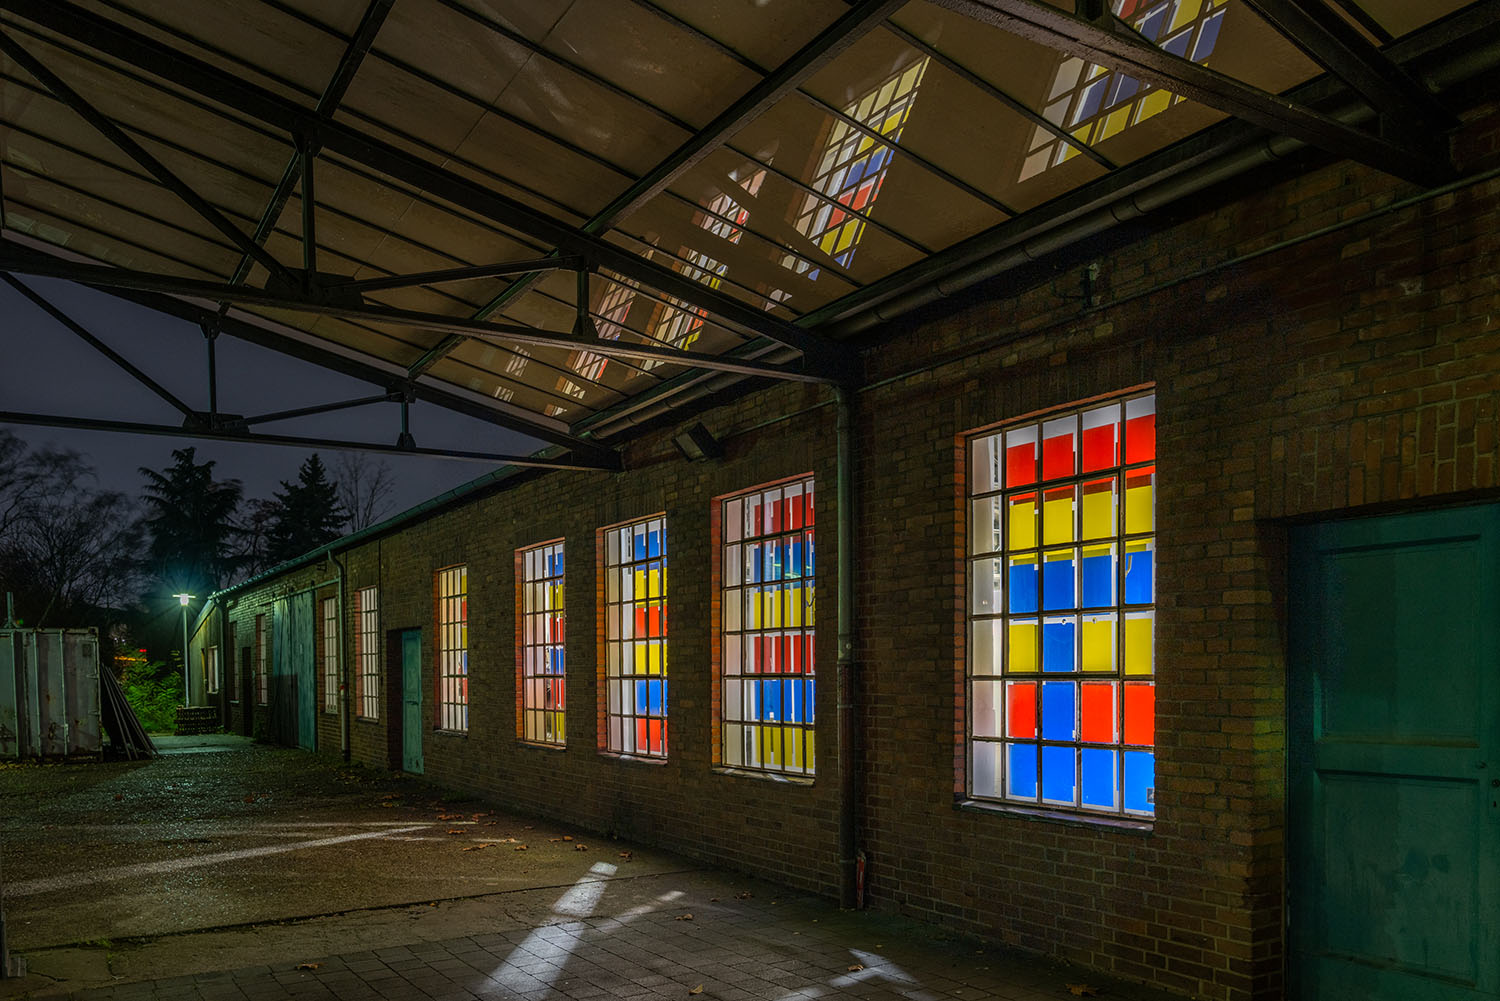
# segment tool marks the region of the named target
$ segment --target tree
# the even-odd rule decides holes
[[[348,519],[348,513],[339,501],[336,484],[327,478],[326,469],[317,453],[313,453],[300,466],[296,483],[281,482],[282,489],[274,495],[278,508],[269,532],[268,559],[272,565],[294,558],[340,537],[343,527]]]
[[[49,448],[29,449],[11,436],[0,436],[0,474],[6,479],[0,502],[0,590],[15,592],[20,617],[34,627],[98,625],[102,636],[115,621],[109,609],[121,610],[131,603],[139,583],[138,557],[142,532],[136,506],[122,493],[97,489],[94,467],[77,452]]]
[[[262,498],[253,498],[244,502],[235,523],[237,544],[235,551],[238,569],[246,576],[254,576],[268,569],[276,562],[270,558],[271,532],[280,515],[281,506],[277,500]]]
[[[144,523],[150,538],[149,569],[164,589],[183,590],[202,596],[226,584],[239,565],[233,546],[236,531],[233,520],[241,500],[242,486],[238,480],[217,481],[213,477],[214,461],[195,463],[195,449],[190,447],[172,451],[173,465],[160,472],[144,467],[139,468],[147,482],[142,499],[148,513]]]
[[[356,532],[368,527],[384,518],[391,508],[390,496],[395,487],[395,479],[390,466],[384,459],[372,460],[367,452],[341,452],[335,462],[335,473],[339,501],[348,513],[347,531]]]

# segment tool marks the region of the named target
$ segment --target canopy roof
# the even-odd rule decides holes
[[[1449,111],[1411,69],[1421,58],[1493,40],[1500,2],[1478,0],[1008,0],[373,0],[367,7],[329,0],[0,0],[0,269],[74,279],[375,382],[378,399],[428,398],[555,445],[527,463],[613,467],[630,416],[746,375],[823,382],[856,381],[852,334],[917,302],[934,283],[972,281],[1006,251],[1035,255],[1082,234],[1077,222],[1279,135],[1426,184],[1447,178]],[[260,418],[200,412],[175,401],[188,431],[249,437]]]

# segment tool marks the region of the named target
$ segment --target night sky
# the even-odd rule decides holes
[[[177,411],[7,285],[0,285],[0,410],[179,425]],[[0,424],[30,445],[50,443],[84,453],[98,470],[101,486],[139,496],[143,483],[138,467],[166,468],[174,448],[195,447],[198,460],[215,459],[217,478],[242,480],[246,498],[269,497],[282,480],[295,480],[298,466],[313,449],[44,427]],[[20,279],[189,405],[207,411],[208,391],[205,339],[196,326],[67,282],[24,277]],[[218,399],[220,412],[254,415],[372,395],[380,388],[225,335],[217,342]],[[411,429],[419,447],[443,447],[527,454],[543,444],[498,427],[420,401],[411,407]],[[393,443],[400,429],[400,405],[385,403],[254,427],[261,432]],[[369,454],[372,462],[384,457],[398,479],[389,514],[399,511],[496,468],[470,461]],[[339,453],[317,448],[330,471]]]

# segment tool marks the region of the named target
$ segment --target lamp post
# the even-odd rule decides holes
[[[184,707],[190,705],[190,687],[188,649],[188,628],[187,615],[189,602],[196,596],[186,593],[179,593],[172,596],[178,599],[182,610],[183,642],[182,653],[184,680]]]

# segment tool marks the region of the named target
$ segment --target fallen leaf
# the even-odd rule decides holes
[[[447,835],[460,835],[466,832],[457,829],[451,829],[447,831]]]
[[[710,902],[719,902],[721,898],[713,897],[715,898],[710,898]]]
[[[302,963],[297,966],[297,970],[315,970],[319,968],[321,964],[313,962],[309,962],[305,963]]]
[[[704,990],[704,984],[700,984],[688,990],[690,995],[697,995],[702,994]]]
[[[735,895],[737,899],[749,899],[753,897],[753,893],[750,891],[743,891]]]
[[[1099,996],[1100,990],[1085,983],[1080,983],[1076,984],[1070,983],[1065,985],[1069,992],[1075,996]]]
[[[523,830],[532,830],[534,826],[535,825],[523,825]]]
[[[862,971],[866,968],[861,964],[856,963],[848,966],[847,969],[850,972],[855,972]]]
[[[676,917],[675,920],[682,921],[690,921],[695,919],[692,913],[685,913]]]
[[[497,826],[498,821],[487,821],[485,826]]]
[[[563,839],[557,838],[552,838],[548,840],[552,843],[556,843],[562,840]]]
[[[588,851],[588,846],[581,843],[577,843],[574,848],[575,851]]]
[[[628,861],[632,860],[633,853],[629,851],[619,852],[619,857],[624,860]]]
[[[517,844],[513,850],[516,851],[526,851],[528,848],[528,846],[524,844]]]
[[[560,839],[565,842],[571,842],[575,839],[571,836],[565,835]]]

